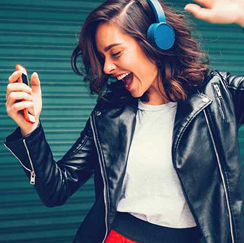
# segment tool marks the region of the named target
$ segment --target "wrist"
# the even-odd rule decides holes
[[[21,133],[23,137],[24,137],[28,135],[34,131],[39,125],[40,124],[39,120],[37,121],[33,124],[32,125],[25,128],[20,128]]]
[[[244,16],[243,18],[239,20],[237,24],[239,24],[244,30]]]
[[[240,13],[238,18],[237,19],[236,23],[242,27],[243,29],[244,27],[244,5],[243,3],[243,8],[240,9]]]

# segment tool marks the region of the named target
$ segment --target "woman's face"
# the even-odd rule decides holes
[[[158,98],[156,97],[162,94],[159,94],[157,79],[157,74],[158,70],[155,64],[148,59],[135,39],[130,36],[123,33],[120,28],[110,24],[106,23],[99,25],[95,36],[96,40],[97,49],[104,59],[104,64],[103,71],[107,74],[111,74],[119,80],[123,81],[126,89],[130,91],[133,97],[141,97],[148,90],[149,102]]]

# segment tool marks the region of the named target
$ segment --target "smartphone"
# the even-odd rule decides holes
[[[27,71],[22,65],[18,64],[16,66],[16,71],[20,71],[19,70],[23,73],[22,74],[18,79],[18,82],[21,83],[23,83],[29,86],[30,86],[29,83],[27,72]],[[35,119],[34,114],[33,116],[27,108],[26,107],[23,111],[24,115],[26,121],[30,123],[35,123]]]

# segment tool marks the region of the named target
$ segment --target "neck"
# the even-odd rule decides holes
[[[160,105],[165,104],[169,102],[169,100],[164,97],[166,97],[164,89],[162,82],[159,82],[159,88],[157,83],[151,86],[148,90],[148,95],[149,101],[144,101],[143,104],[156,105]]]
[[[163,97],[157,98],[156,97],[150,98],[149,96],[149,101],[145,101],[141,102],[144,104],[153,105],[160,105],[168,103],[169,101],[164,99],[164,97],[162,98]]]

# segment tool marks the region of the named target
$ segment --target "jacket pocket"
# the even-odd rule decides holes
[[[220,88],[218,83],[214,83],[213,85],[214,91],[216,95],[216,99],[218,104],[218,108],[220,112],[220,114],[223,120],[226,122],[226,111],[225,111],[223,99]]]

